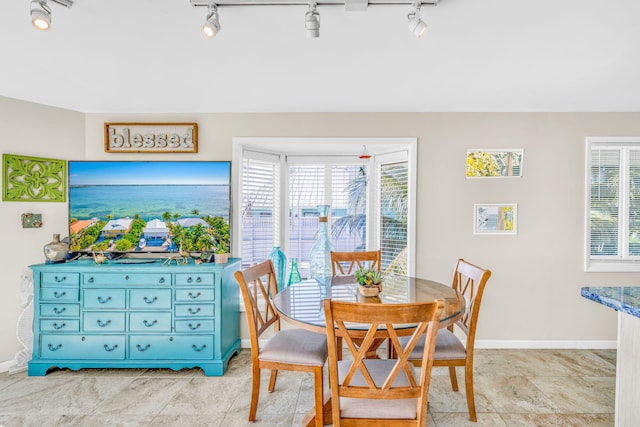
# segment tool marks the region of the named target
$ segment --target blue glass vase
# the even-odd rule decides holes
[[[292,258],[291,263],[291,267],[288,281],[287,286],[291,286],[293,284],[301,282],[302,280],[298,267],[298,259],[296,258]]]
[[[275,246],[268,258],[272,261],[279,291],[282,290],[286,283],[286,279],[287,261],[285,254],[281,250],[279,246]]]
[[[313,245],[310,254],[310,277],[318,281],[321,285],[330,282],[332,274],[331,261],[331,257],[330,252],[334,250],[333,246],[330,240],[328,232],[328,217],[330,205],[318,205],[319,220],[318,221],[318,232],[316,241]]]

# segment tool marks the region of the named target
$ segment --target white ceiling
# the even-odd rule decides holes
[[[304,23],[305,6],[260,6],[220,7],[221,31],[215,39],[207,40],[199,33],[207,9],[191,7],[188,0],[77,0],[71,9],[50,2],[53,14],[52,30],[44,33],[31,28],[28,0],[1,0],[0,5],[0,95],[85,112],[309,112],[544,111],[640,111],[640,2],[634,0],[441,0],[437,6],[423,6],[422,17],[430,26],[424,38],[416,39],[407,29],[408,5],[370,6],[366,12],[346,12],[343,6],[320,6],[321,22],[320,39],[306,38]]]

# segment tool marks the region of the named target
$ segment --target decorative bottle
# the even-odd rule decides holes
[[[45,245],[43,249],[46,259],[46,263],[57,263],[64,262],[67,256],[68,250],[68,245],[60,240],[60,234],[53,234],[53,241]]]
[[[291,262],[291,266],[290,273],[288,281],[287,286],[291,286],[293,284],[298,283],[302,281],[300,273],[298,267],[298,259],[296,258],[292,258]]]
[[[274,247],[268,258],[272,261],[279,291],[281,291],[284,287],[286,282],[286,278],[287,262],[285,254],[281,250],[279,246],[274,246]]]
[[[321,285],[330,282],[332,274],[331,261],[331,256],[330,252],[333,251],[333,246],[329,238],[328,229],[328,217],[330,205],[318,205],[319,220],[318,221],[318,232],[316,241],[313,245],[310,254],[310,277],[318,281]]]

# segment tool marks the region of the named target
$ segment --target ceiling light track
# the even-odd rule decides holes
[[[233,6],[259,6],[292,5],[305,6],[309,4],[309,0],[219,0],[215,2],[218,7]],[[411,5],[415,3],[413,0],[368,0],[368,5]],[[315,2],[317,6],[340,5],[346,5],[350,0],[319,0]],[[191,6],[208,6],[209,0],[191,0]],[[422,0],[418,2],[422,5],[436,5],[440,0]]]

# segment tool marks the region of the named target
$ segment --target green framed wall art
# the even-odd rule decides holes
[[[2,201],[39,202],[66,202],[66,183],[67,173],[65,160],[32,157],[8,154],[3,154],[3,176]]]

